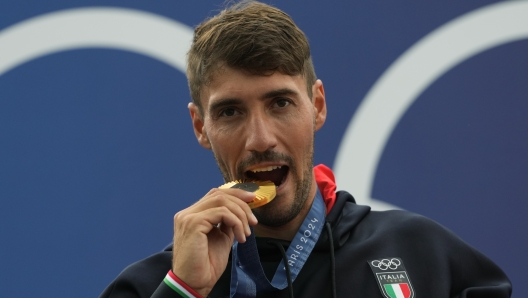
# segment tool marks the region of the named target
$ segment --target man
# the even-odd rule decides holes
[[[326,117],[326,101],[322,82],[316,78],[306,37],[285,12],[257,2],[245,2],[225,10],[196,28],[193,43],[188,55],[188,77],[192,100],[189,106],[194,131],[199,143],[212,151],[225,181],[242,180],[270,180],[276,185],[276,198],[264,206],[251,210],[247,204],[255,199],[255,194],[241,189],[213,189],[193,205],[174,215],[174,244],[162,252],[128,266],[100,297],[389,297],[510,297],[511,287],[506,275],[492,262],[436,223],[417,215],[402,211],[371,212],[369,207],[356,205],[352,196],[345,192],[336,192],[331,171],[323,166],[313,167],[314,133],[324,125]]]

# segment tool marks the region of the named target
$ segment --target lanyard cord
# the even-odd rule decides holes
[[[284,266],[286,267],[287,281],[288,281],[289,295],[290,298],[294,298],[293,289],[293,285],[291,277],[291,274],[289,266]],[[286,253],[283,246],[277,241],[273,240],[269,240],[268,243],[269,244],[273,244],[278,247],[282,255],[282,258],[285,263],[287,262],[287,258]]]
[[[331,269],[331,273],[332,291],[332,297],[335,298],[337,297],[336,288],[336,282],[335,267],[335,263],[334,246],[332,233],[331,226],[329,222],[326,222],[325,226],[328,234],[330,246]]]

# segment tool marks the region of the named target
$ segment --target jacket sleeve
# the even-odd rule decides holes
[[[152,298],[176,298],[189,297],[187,296],[181,295],[172,288],[165,282],[162,282],[158,287],[151,297]]]
[[[390,211],[384,215],[388,217],[390,224],[377,225],[378,232],[383,235],[383,243],[389,243],[393,246],[398,247],[398,253],[406,263],[405,265],[417,297],[483,298],[489,297],[498,298],[506,298],[511,297],[511,282],[503,271],[490,259],[449,230],[441,225],[425,217],[404,211]]]
[[[449,297],[456,298],[471,298],[475,297],[484,298],[488,297],[499,298],[506,298],[511,297],[511,282],[501,268],[490,259],[449,230],[439,224],[427,219],[421,218],[419,225],[425,228],[422,235],[424,237],[429,237],[429,244],[431,245],[426,251],[432,252],[431,257],[422,259],[430,269],[440,266],[440,262],[447,265],[442,269],[446,285],[450,285],[450,292]],[[431,276],[428,282],[433,283],[442,277]]]
[[[506,298],[511,297],[512,288],[510,281],[504,272],[492,261],[472,247],[466,247],[465,250],[461,250],[453,252],[451,271],[453,283],[452,287],[453,291],[453,298],[469,298],[473,297],[486,298]]]
[[[186,297],[179,294],[171,288],[164,282],[161,282],[154,292],[151,296],[145,296],[132,284],[128,281],[122,280],[116,280],[110,284],[98,298],[137,298],[141,297],[162,298],[179,298]]]
[[[171,268],[171,263],[172,253],[169,251],[164,251],[132,264],[123,270],[116,278],[102,293],[98,298],[147,298],[151,297],[162,298],[182,297],[165,283],[164,279]]]
[[[170,269],[163,281],[154,293],[152,297],[158,298],[167,297],[173,297],[196,298],[202,298],[202,296],[195,291],[173,273]]]

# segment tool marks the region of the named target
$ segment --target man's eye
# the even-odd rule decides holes
[[[230,117],[234,116],[238,114],[238,111],[236,109],[232,108],[225,108],[227,109],[223,109],[219,114],[220,117]]]
[[[275,103],[274,105],[279,108],[283,108],[291,104],[291,101],[287,99],[278,99]]]

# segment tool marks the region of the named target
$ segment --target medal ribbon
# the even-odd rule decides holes
[[[271,283],[267,278],[260,262],[255,237],[252,230],[252,234],[247,238],[245,243],[239,243],[235,240],[232,249],[232,260],[230,293],[230,297],[242,298],[255,298],[257,292],[263,292],[275,290],[282,290],[288,286],[286,271],[283,259],[279,264]],[[295,236],[286,252],[288,266],[290,266],[291,277],[293,282],[306,262],[321,233],[325,219],[325,206],[318,188],[313,203],[309,212]]]

